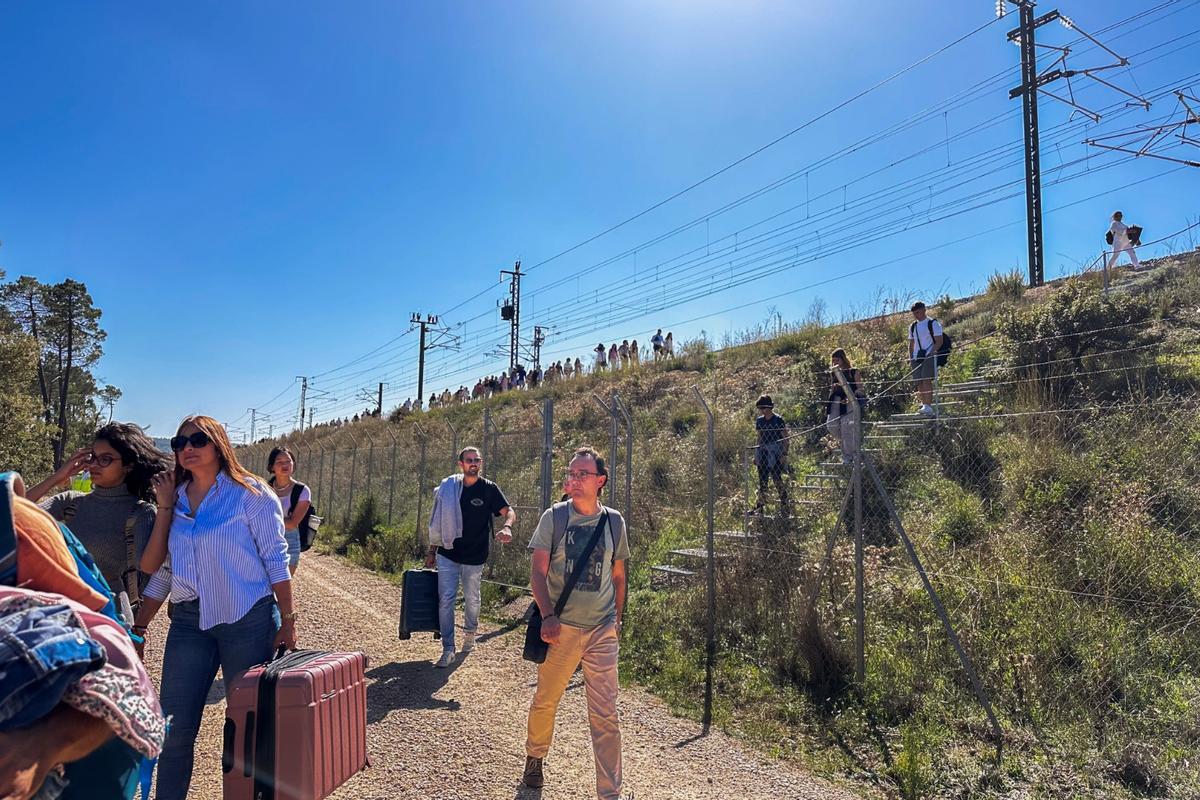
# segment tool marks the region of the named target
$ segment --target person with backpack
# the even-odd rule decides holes
[[[163,493],[175,499],[159,505],[171,509],[173,519],[166,536],[154,530],[140,566],[154,575],[145,590],[132,632],[144,638],[148,625],[167,598],[171,599],[170,624],[164,653],[160,691],[163,711],[173,719],[158,766],[157,800],[186,800],[193,775],[194,747],[209,690],[220,667],[227,686],[252,666],[268,662],[279,648],[297,649],[296,615],[281,505],[270,485],[241,466],[223,426],[210,416],[185,417],[169,444],[176,455],[176,470],[163,479]]]
[[[656,362],[662,359],[664,355],[665,340],[660,327],[651,338],[651,342],[653,353],[653,357]]]
[[[153,530],[158,524],[164,533],[171,523],[170,508],[160,514],[156,509],[152,479],[168,469],[168,461],[141,428],[131,423],[114,422],[102,426],[94,435],[91,444],[75,453],[51,476],[28,489],[26,498],[37,503],[57,521],[65,523],[91,555],[108,585],[116,593],[126,592],[135,609],[149,576],[139,575],[138,565]],[[92,488],[91,492],[65,491],[46,498],[47,493],[86,469],[90,473]]]
[[[541,618],[540,638],[550,646],[539,666],[536,687],[529,710],[523,785],[536,789],[544,785],[543,762],[551,745],[558,704],[577,667],[582,666],[595,764],[597,797],[606,800],[619,799],[622,786],[622,749],[617,707],[619,636],[626,597],[626,562],[630,556],[627,532],[622,514],[601,504],[601,493],[608,480],[604,457],[591,447],[579,447],[574,453],[563,484],[570,501],[558,503],[543,513],[529,545],[531,556],[531,587]]]
[[[1134,248],[1140,241],[1141,228],[1136,226],[1126,226],[1123,222],[1123,211],[1115,211],[1112,216],[1109,230],[1106,235],[1106,242],[1112,246],[1112,253],[1107,264],[1107,269],[1111,270],[1116,264],[1122,252],[1127,253],[1133,269],[1139,269],[1140,264]]]
[[[844,389],[837,377],[835,369],[840,370],[849,387],[861,414],[865,409],[867,399],[859,370],[853,368],[843,348],[838,348],[831,353],[831,386],[827,404],[826,428],[839,442],[843,454],[842,459],[843,464],[850,464],[858,449],[860,438],[860,428],[854,424],[854,416]]]
[[[914,318],[909,330],[909,352],[912,379],[915,383],[920,415],[933,417],[937,414],[933,406],[933,386],[936,379],[938,367],[944,364],[949,350],[949,338],[938,321],[927,316],[926,305],[919,300],[911,306],[911,312]]]
[[[273,488],[281,504],[284,517],[285,538],[287,542],[289,571],[293,577],[297,570],[302,550],[302,540],[301,527],[309,521],[312,504],[312,495],[308,486],[294,479],[295,461],[294,454],[286,447],[275,447],[270,452],[267,463],[267,470],[272,476],[267,480]]]

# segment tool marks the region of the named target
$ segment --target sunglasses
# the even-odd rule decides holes
[[[475,457],[477,458],[466,458],[462,459],[463,463],[470,464],[482,464],[482,458]]]
[[[102,468],[105,468],[111,465],[118,457],[110,454],[97,454],[93,452],[88,454],[85,459],[87,463],[93,463]]]
[[[210,439],[207,434],[201,431],[197,431],[189,436],[177,435],[170,440],[171,449],[176,452],[183,450],[189,443],[195,449],[199,449],[204,447],[210,443]]]

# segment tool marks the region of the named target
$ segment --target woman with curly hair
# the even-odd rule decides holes
[[[167,529],[171,519],[170,508],[161,514],[156,513],[152,478],[170,468],[167,460],[141,428],[131,423],[108,423],[96,431],[91,444],[75,453],[52,475],[28,490],[26,498],[38,503],[57,520],[66,524],[91,554],[113,592],[128,591],[131,602],[136,603],[145,580],[138,577],[137,567],[156,523]],[[67,491],[44,498],[52,488],[67,484],[70,478],[86,470],[91,474],[92,492]]]

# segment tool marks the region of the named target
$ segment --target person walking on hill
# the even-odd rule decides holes
[[[611,368],[616,369],[620,367],[618,345],[614,342],[609,348],[607,360]]]
[[[664,356],[664,351],[665,341],[661,327],[651,339],[654,361],[660,361]]]
[[[160,526],[164,534],[171,524],[171,509],[155,509],[153,479],[168,470],[168,462],[149,437],[137,425],[117,422],[104,425],[94,434],[92,443],[72,456],[49,478],[29,488],[26,496],[71,530],[93,557],[110,588],[117,593],[126,592],[131,604],[137,606],[148,577],[139,575],[139,562],[155,527]],[[92,492],[67,491],[45,498],[51,489],[64,484],[85,469],[90,473]]]
[[[640,355],[638,341],[635,339],[631,341],[629,350],[630,358],[630,362],[633,367],[636,367],[640,365]]]
[[[916,386],[920,414],[932,417],[936,414],[933,404],[933,388],[937,373],[937,355],[943,343],[944,335],[941,324],[937,320],[928,317],[926,306],[923,302],[918,301],[912,305],[911,310],[914,320],[909,329],[909,342],[911,374]]]
[[[607,368],[607,350],[601,341],[594,350],[595,354],[594,371],[598,372]]]
[[[757,440],[755,451],[755,464],[758,472],[759,486],[754,514],[763,514],[765,507],[765,498],[769,479],[774,481],[779,493],[781,506],[786,511],[788,500],[788,492],[782,476],[787,467],[786,461],[790,443],[785,419],[773,413],[774,404],[771,396],[765,394],[760,396],[756,402],[756,407],[760,414],[755,421]]]
[[[166,533],[156,525],[141,561],[143,571],[153,573],[131,631],[141,638],[163,602],[171,598],[170,623],[162,669],[161,700],[164,713],[173,719],[158,766],[157,800],[185,800],[191,782],[196,738],[209,691],[219,666],[227,685],[251,667],[269,661],[277,648],[296,649],[296,621],[281,505],[271,487],[241,466],[222,425],[210,416],[185,417],[170,444],[177,457],[174,473],[161,473],[154,482],[159,508],[173,512],[170,528]]]
[[[578,377],[582,377],[584,373],[583,368],[583,364],[580,358],[577,357],[574,361],[574,375]]]
[[[619,364],[622,370],[629,366],[629,345],[628,340],[623,340],[618,350]]]
[[[665,358],[674,358],[675,354],[673,332],[668,332],[664,341],[663,352]]]
[[[542,616],[541,638],[550,646],[544,663],[538,665],[537,686],[529,708],[524,785],[535,789],[544,786],[543,762],[551,746],[558,703],[578,666],[582,666],[595,765],[597,797],[603,800],[618,800],[622,786],[622,748],[617,706],[619,638],[626,597],[626,562],[630,555],[624,517],[601,503],[601,493],[608,479],[604,458],[591,447],[580,447],[574,452],[563,485],[569,499],[545,511],[530,542],[532,592]],[[555,610],[577,561],[585,566],[556,616]]]
[[[474,648],[481,601],[481,582],[484,565],[488,559],[494,516],[505,516],[504,525],[495,537],[501,543],[511,542],[516,515],[499,486],[482,476],[483,462],[480,449],[472,446],[463,449],[458,456],[459,472],[444,479],[436,491],[429,527],[429,544],[425,564],[426,568],[438,568],[439,620],[443,651],[435,667],[448,668],[455,661],[455,604],[460,584],[464,595],[464,635],[462,653],[470,653]]]
[[[844,388],[838,380],[835,369],[840,369],[853,395],[853,401],[859,405],[860,415],[865,405],[866,396],[859,371],[852,366],[843,348],[837,348],[831,355],[831,389],[827,404],[826,426],[830,433],[839,440],[843,455],[842,460],[844,464],[850,464],[859,447],[860,437],[860,427],[854,423],[854,418]]]
[[[268,480],[280,502],[284,517],[285,538],[287,543],[289,572],[293,577],[297,570],[301,554],[301,537],[300,528],[307,515],[312,503],[312,495],[308,486],[294,479],[295,457],[291,450],[285,447],[275,447],[270,452],[267,463],[267,470],[271,476]]]
[[[1136,236],[1131,237],[1131,233],[1135,232],[1140,235],[1141,228],[1126,226],[1123,222],[1123,212],[1117,211],[1112,214],[1112,219],[1106,240],[1113,247],[1107,266],[1110,270],[1115,266],[1122,252],[1127,253],[1133,269],[1139,269],[1140,264],[1134,248],[1140,241],[1135,242]]]

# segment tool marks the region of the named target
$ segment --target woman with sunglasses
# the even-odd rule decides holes
[[[110,587],[115,593],[128,592],[131,602],[137,603],[139,589],[144,585],[137,574],[138,564],[156,523],[155,496],[152,482],[155,475],[167,472],[168,462],[149,437],[136,424],[110,423],[96,431],[91,445],[78,451],[51,476],[28,490],[26,498],[37,503],[57,520],[66,524],[90,553]],[[86,470],[91,474],[92,492],[67,491],[45,498],[48,492]],[[156,516],[165,531],[171,520],[169,508]]]
[[[174,475],[163,477],[163,485],[174,490],[173,520],[165,536],[156,529],[141,560],[142,569],[153,573],[133,630],[144,637],[146,627],[168,595],[171,601],[171,620],[165,648],[160,694],[163,712],[174,719],[158,764],[158,800],[185,800],[191,780],[195,741],[209,690],[219,666],[227,684],[249,668],[270,660],[276,647],[296,648],[295,615],[281,505],[270,485],[241,467],[222,425],[210,416],[186,417],[170,444],[177,457]]]

